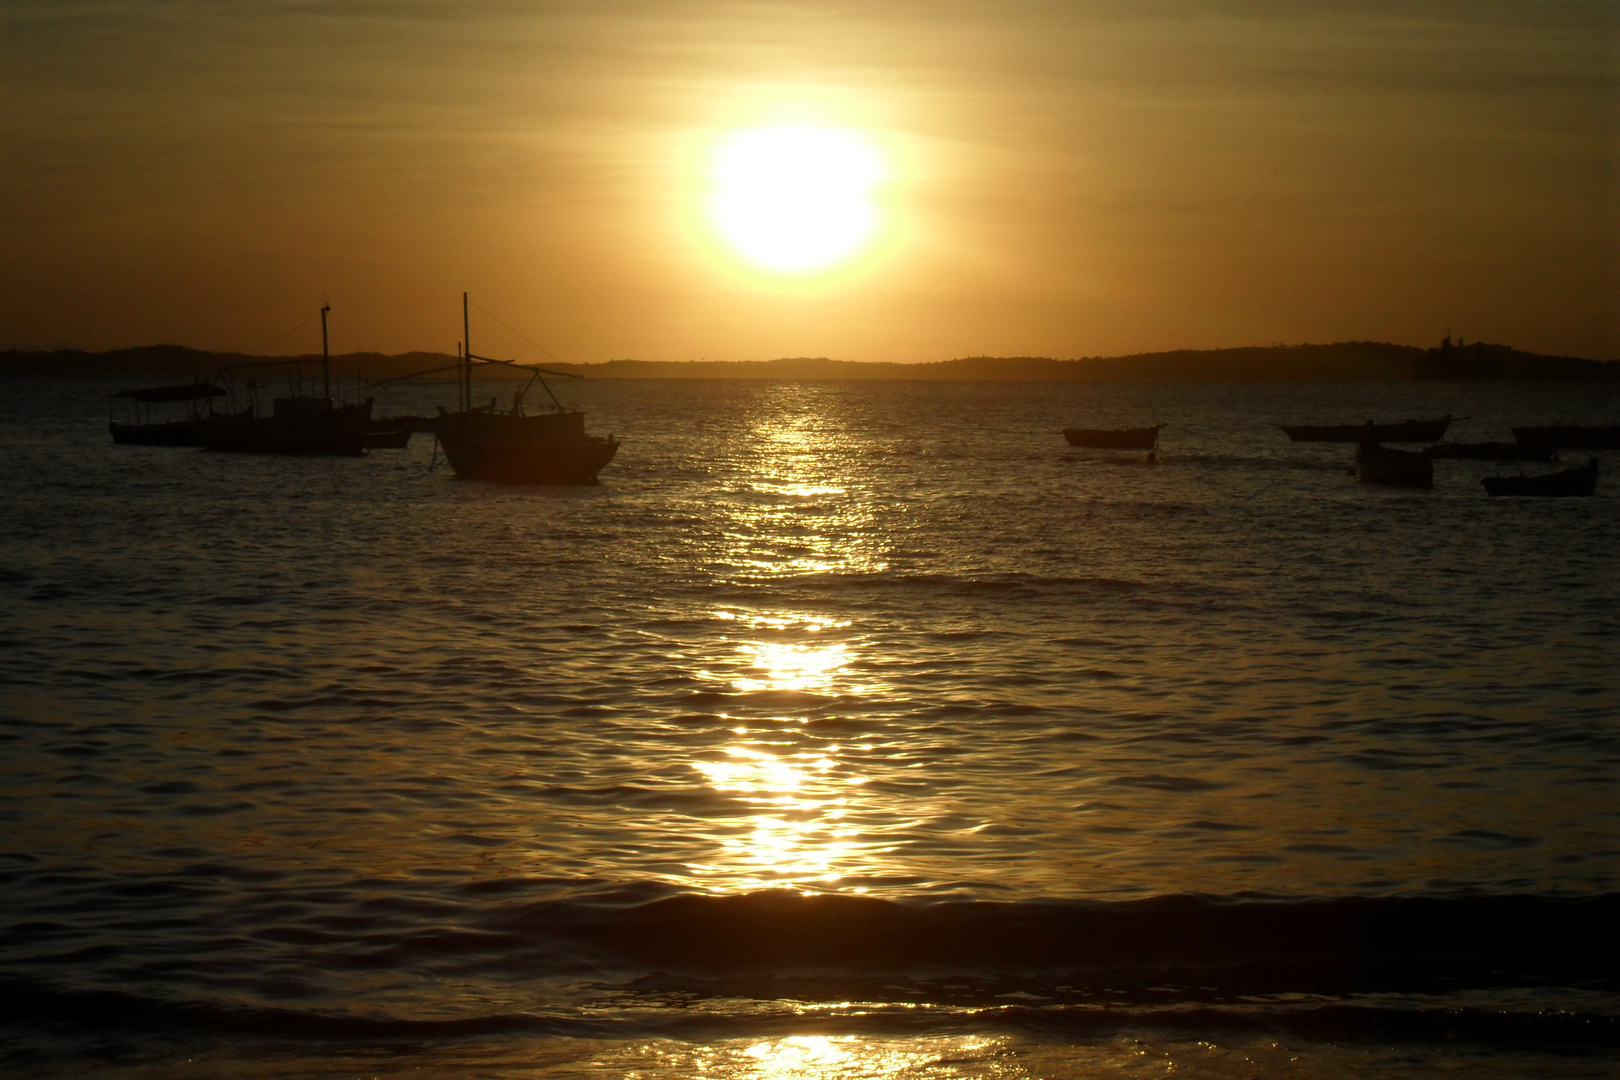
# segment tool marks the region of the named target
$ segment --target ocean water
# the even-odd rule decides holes
[[[1349,475],[1351,447],[1289,443],[1273,423],[1458,414],[1452,438],[1507,439],[1509,424],[1620,419],[1616,390],[1562,386],[602,382],[557,388],[624,445],[595,488],[524,489],[453,480],[427,437],[359,459],[281,459],[110,444],[103,384],[6,383],[0,401],[0,1073],[24,1076],[976,1077],[1163,1076],[1607,1076],[1620,1069],[1620,610],[1620,453],[1589,500],[1489,499],[1478,482],[1495,465],[1440,460],[1433,492],[1368,488]],[[1060,428],[1162,422],[1161,457],[1069,449]],[[438,389],[394,390],[391,409],[425,411]]]

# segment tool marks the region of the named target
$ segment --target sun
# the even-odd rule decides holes
[[[874,199],[875,190],[889,172],[878,150],[853,130],[819,126],[769,126],[734,132],[722,141],[713,158],[709,207],[711,222],[719,236],[736,255],[759,269],[781,274],[803,274],[830,269],[853,258],[874,241],[880,224],[880,214]]]

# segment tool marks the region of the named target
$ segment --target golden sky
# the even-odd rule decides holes
[[[1332,0],[728,3],[699,0],[493,3],[6,0],[0,18],[0,348],[174,343],[251,352],[318,348],[318,330],[274,340],[330,300],[334,350],[454,350],[462,291],[563,360],[830,357],[923,362],[975,354],[1071,356],[1357,338],[1430,345],[1446,333],[1572,355],[1620,357],[1620,19],[1611,0]],[[849,257],[804,273],[759,267],[737,250],[716,219],[726,148],[761,131],[813,132],[804,162],[854,146],[869,217]],[[533,360],[534,349],[475,313],[475,350]],[[836,172],[804,180],[812,193],[841,182]],[[797,226],[824,239],[834,235],[809,218]]]

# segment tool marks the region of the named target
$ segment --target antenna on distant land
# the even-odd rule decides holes
[[[330,380],[330,370],[327,325],[327,314],[331,310],[329,303],[324,303],[320,312],[321,316],[323,347],[323,384],[325,396],[329,401],[331,397]]]

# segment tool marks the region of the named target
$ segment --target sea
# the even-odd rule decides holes
[[[1594,498],[1489,498],[1480,478],[1521,466],[1439,460],[1432,491],[1358,484],[1349,445],[1290,443],[1275,424],[1455,415],[1448,438],[1507,440],[1511,424],[1620,421],[1617,386],[1417,383],[1161,384],[588,380],[552,388],[623,446],[592,488],[522,488],[453,479],[429,435],[357,458],[278,458],[111,444],[106,383],[0,384],[0,1067],[6,1077],[996,1078],[1139,1077],[1601,1077],[1620,1073],[1620,452],[1604,452]],[[1164,424],[1158,454],[1070,449],[1061,429]],[[424,412],[454,396],[448,387],[391,387],[378,411]]]

